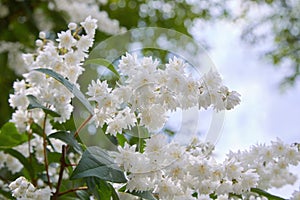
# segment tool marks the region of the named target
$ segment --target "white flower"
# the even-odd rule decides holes
[[[109,120],[108,123],[107,132],[115,136],[118,134],[116,133],[122,133],[122,130],[127,127],[127,124],[122,120],[115,119],[113,120]]]
[[[132,97],[132,93],[133,89],[132,88],[128,86],[121,85],[118,87],[113,90],[112,89],[112,94],[118,98],[116,99],[118,99],[123,102],[129,102],[130,100],[131,95]]]
[[[14,123],[15,123],[16,127],[18,128],[19,132],[24,132],[26,131],[27,123],[28,122],[30,117],[29,118],[28,111],[26,110],[19,110],[19,109],[15,111],[12,115],[12,119],[10,121]]]
[[[73,22],[72,22],[68,24],[68,28],[71,30],[75,30],[77,28],[77,24]]]
[[[23,75],[27,82],[28,82],[33,85],[31,86],[33,87],[39,85],[41,84],[39,83],[44,83],[48,82],[46,80],[46,75],[42,73],[35,71],[30,71],[29,73],[23,74]]]
[[[15,93],[24,93],[26,90],[26,84],[24,80],[18,81],[18,80],[14,82],[13,85],[13,86]]]
[[[83,37],[82,35],[76,45],[76,47],[77,47],[79,51],[84,51],[84,52],[88,51],[88,50],[91,46],[92,48],[93,42],[94,41],[92,37],[89,36],[91,35],[83,35]]]
[[[89,100],[100,100],[111,91],[111,88],[109,88],[106,80],[102,82],[98,79],[97,80],[97,81],[92,80],[91,84],[89,84],[88,88],[88,92],[86,94],[90,96]]]
[[[136,190],[137,191],[147,191],[153,189],[155,185],[153,181],[149,180],[151,179],[149,178],[143,174],[133,174],[128,176],[129,180],[127,183],[126,189],[128,189],[130,191]]]
[[[278,137],[276,142],[272,142],[272,152],[274,152],[276,154],[284,156],[286,155],[286,152],[289,147],[282,142]]]
[[[92,18],[90,17],[92,16],[88,16],[85,20],[85,21],[80,23],[84,28],[87,34],[89,35],[93,35],[95,34],[95,30],[97,27],[97,20]]]
[[[155,76],[154,78],[153,74],[146,73],[142,71],[137,71],[134,75],[125,82],[129,83],[132,87],[133,88],[139,90],[143,90],[148,87],[149,87],[155,83]]]
[[[44,39],[46,38],[46,33],[44,32],[40,32],[39,34],[39,38]]]
[[[222,81],[221,77],[218,72],[212,71],[212,70],[208,72],[209,73],[204,74],[203,79],[203,85],[207,88],[209,89],[207,90],[212,90],[219,87],[220,85],[221,87],[221,81]]]
[[[141,117],[141,125],[145,125],[149,130],[150,131],[156,131],[160,129],[164,126],[166,119],[166,112],[164,107],[158,104],[155,104],[146,109],[142,109],[140,119]]]
[[[38,189],[37,189],[29,182],[22,176],[20,177],[11,183],[10,183],[9,187],[12,192],[12,196],[15,197],[20,200],[50,200],[51,195],[52,195],[51,191],[49,187]]]
[[[162,88],[160,96],[159,94],[158,103],[159,103],[171,111],[175,111],[177,107],[179,107],[180,106],[179,101],[176,97],[176,95],[172,92],[163,88]]]
[[[187,65],[186,64],[184,61],[184,60],[181,59],[174,56],[172,60],[170,57],[169,61],[170,62],[166,64],[166,69],[168,72],[173,70],[179,73],[184,73],[184,69],[185,69]]]
[[[61,48],[65,48],[69,50],[73,46],[76,44],[76,40],[72,35],[70,30],[66,30],[68,31],[63,31],[60,33],[58,33],[58,38],[57,40],[59,43],[58,47]]]
[[[215,200],[228,200],[229,198],[230,197],[226,194],[222,194],[224,195],[218,195],[217,199]]]
[[[131,171],[135,158],[137,153],[135,152],[136,148],[136,145],[132,145],[131,147],[128,143],[125,143],[123,148],[119,146],[118,145],[118,149],[119,153],[116,153],[112,155],[115,157],[115,162],[124,168],[125,171]]]
[[[126,55],[121,57],[121,61],[120,59],[118,67],[120,69],[121,73],[121,74],[130,76],[134,73],[136,69],[139,64],[137,59],[137,55],[135,54],[132,55],[128,53],[126,53]]]
[[[64,60],[67,66],[75,66],[79,64],[81,60],[82,59],[78,56],[78,52],[76,51],[70,50],[69,52],[64,55]]]
[[[112,120],[110,114],[105,112],[107,111],[106,110],[102,108],[95,108],[94,111],[94,115],[92,119],[92,121],[94,121],[97,128],[100,127],[102,127],[106,121],[108,121]]]
[[[26,94],[10,94],[9,97],[9,102],[11,107],[14,108],[18,107],[18,108],[22,109],[26,109],[28,107],[29,103],[28,98],[27,100]]]
[[[159,63],[159,62],[156,58],[153,62],[153,60],[151,56],[149,57],[144,57],[141,62],[140,65],[141,65],[141,69],[140,70],[147,74],[150,74],[155,72]]]
[[[137,120],[135,114],[131,112],[131,111],[127,106],[126,108],[118,113],[120,120],[123,120],[124,122],[125,125],[126,123],[126,128],[130,129],[132,127],[137,123]]]
[[[226,109],[229,110],[233,109],[234,107],[240,103],[240,94],[235,91],[232,91],[231,93],[230,91],[226,98]]]
[[[183,91],[185,91],[185,89],[187,86],[187,80],[185,76],[184,76],[180,73],[176,71],[170,71],[168,74],[167,82],[166,85],[170,90],[174,92],[181,93]]]
[[[170,179],[172,178],[168,178],[161,180],[158,184],[157,193],[158,191],[160,198],[165,199],[174,199],[174,197],[180,195],[184,193],[181,190],[180,185],[175,183],[175,182]]]
[[[164,135],[160,134],[155,134],[151,136],[151,138],[146,140],[146,143],[145,152],[149,153],[150,152],[162,152],[161,150],[168,144],[167,139],[168,138]]]
[[[71,104],[67,103],[65,104],[57,104],[55,105],[55,109],[60,115],[60,117],[56,117],[55,116],[54,121],[57,121],[61,123],[65,122],[68,118],[69,119],[73,110],[73,106]]]

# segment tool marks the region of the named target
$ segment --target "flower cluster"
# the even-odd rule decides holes
[[[299,163],[300,159],[300,154],[297,148],[284,144],[278,141],[269,146],[259,145],[246,152],[232,153],[221,163],[216,162],[206,151],[203,151],[203,146],[194,142],[189,146],[185,147],[173,142],[168,143],[165,135],[157,134],[146,140],[146,146],[143,153],[136,152],[136,145],[130,146],[126,143],[124,147],[118,147],[119,152],[111,153],[115,157],[115,161],[127,174],[128,181],[126,188],[130,191],[152,191],[158,195],[160,199],[209,199],[212,194],[218,197],[218,199],[229,199],[230,195],[245,195],[251,199],[256,199],[252,192],[252,198],[250,198],[251,193],[247,193],[251,188],[255,188],[264,185],[264,189],[275,185],[275,179],[280,185],[285,184],[292,184],[295,180],[285,171],[288,165],[295,165]],[[270,172],[274,174],[272,179]],[[284,172],[279,172],[282,168]]]
[[[78,86],[77,81],[78,77],[84,71],[83,62],[88,56],[88,50],[93,45],[94,37],[97,26],[97,21],[88,16],[79,26],[73,22],[68,25],[69,29],[58,34],[57,43],[51,41],[46,38],[46,34],[42,31],[39,35],[39,39],[35,42],[38,47],[36,52],[32,54],[24,54],[23,58],[29,72],[23,75],[24,79],[16,81],[13,83],[14,93],[10,95],[9,102],[11,107],[16,109],[12,116],[11,122],[15,124],[20,133],[28,135],[30,141],[13,148],[21,153],[25,157],[34,156],[39,164],[45,162],[45,152],[61,152],[62,145],[65,143],[58,139],[50,138],[47,141],[37,133],[33,131],[31,127],[34,123],[41,127],[45,135],[56,132],[50,121],[62,123],[69,119],[73,110],[71,103],[73,96],[63,85],[53,78],[34,70],[38,68],[47,68],[52,70],[61,75],[72,83]],[[23,167],[21,163],[14,157],[0,151],[0,168],[6,167],[13,173],[19,172]],[[56,112],[59,116],[49,117],[41,108],[28,109],[30,102],[28,95],[33,96],[37,102],[46,108]],[[48,173],[53,183],[58,182],[58,169],[56,163],[49,163],[48,169]],[[25,185],[22,191],[17,190],[13,193],[16,197],[30,195],[35,189],[24,183]],[[30,193],[27,194],[27,188]],[[32,198],[37,200],[37,197]],[[42,186],[45,184],[39,184]]]
[[[117,34],[125,31],[127,29],[125,28],[121,28],[119,24],[119,21],[115,20],[109,18],[108,13],[105,11],[100,11],[99,8],[99,4],[97,0],[90,0],[86,1],[76,0],[77,1],[71,0],[55,0],[55,6],[54,8],[60,11],[64,11],[68,15],[71,20],[72,21],[76,22],[80,22],[86,18],[87,17],[87,13],[99,22],[97,24],[99,30],[109,34]],[[99,3],[105,3],[103,1]]]
[[[240,163],[244,169],[254,169],[259,176],[260,176],[260,180],[258,182],[258,187],[261,189],[268,189],[272,187],[276,187],[279,188],[285,185],[289,184],[293,184],[297,179],[295,175],[290,173],[287,166],[292,165],[297,166],[300,161],[300,155],[298,149],[289,146],[285,144],[278,138],[277,141],[273,141],[271,146],[261,145],[254,146],[248,151],[234,153],[230,152],[228,155],[229,159],[235,160]]]
[[[9,185],[9,187],[12,192],[13,197],[17,198],[19,200],[50,200],[51,192],[50,188],[48,187],[41,189],[37,189],[29,182],[23,177],[19,177]]]
[[[16,42],[0,41],[0,54],[6,52],[7,52],[8,58],[8,65],[17,75],[21,75],[26,72],[28,71],[27,67],[24,62],[23,57],[22,59],[21,49],[24,49],[24,46],[20,43]]]
[[[95,113],[94,120],[97,126],[102,126],[106,123],[108,125],[107,132],[114,135],[121,133],[123,129],[129,128],[134,125],[139,121],[139,125],[145,126],[149,131],[157,131],[163,127],[167,119],[167,112],[176,110],[177,108],[186,109],[193,107],[203,108],[206,109],[211,106],[218,111],[227,109],[231,109],[240,102],[239,95],[236,91],[229,91],[227,87],[222,84],[220,75],[214,71],[210,71],[204,75],[201,80],[196,80],[187,72],[186,68],[187,64],[182,60],[175,57],[162,67],[159,67],[159,62],[151,57],[145,57],[139,60],[136,55],[127,54],[120,61],[118,67],[118,71],[123,78],[114,89],[109,87],[106,81],[94,81],[89,85],[87,94],[91,97],[88,99],[97,102]]]
[[[29,72],[23,75],[25,79],[20,81],[16,81],[13,86],[15,93],[10,95],[9,103],[12,108],[18,108],[13,115],[11,121],[15,123],[20,132],[26,131],[32,120],[42,126],[42,122],[44,114],[42,110],[36,109],[28,111],[29,100],[27,99],[27,95],[33,95],[48,108],[60,114],[62,116],[54,118],[56,121],[63,122],[70,118],[73,108],[71,104],[72,93],[67,90],[64,86],[58,83],[55,79],[48,77],[44,74],[35,71],[32,69],[41,68],[48,68],[62,75],[75,85],[79,75],[81,75],[84,70],[82,67],[82,63],[88,55],[87,52],[89,48],[93,45],[93,41],[95,30],[97,27],[96,20],[89,17],[81,24],[87,34],[80,35],[77,33],[80,28],[74,23],[69,23],[69,30],[58,33],[58,48],[54,42],[47,40],[45,33],[41,32],[40,35],[40,39],[35,42],[39,47],[36,53],[23,55],[26,65],[28,66]],[[51,131],[50,124],[46,124],[50,126],[47,130]]]

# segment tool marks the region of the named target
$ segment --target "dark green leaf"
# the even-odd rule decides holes
[[[126,190],[126,185],[122,186],[121,189],[120,187],[118,191],[121,192],[125,192]]]
[[[54,163],[60,163],[61,153],[55,152],[48,152],[47,156],[48,154],[48,162],[49,164]]]
[[[119,198],[118,194],[114,188],[110,183],[107,183],[111,189],[112,195],[111,195],[113,200],[119,200]]]
[[[78,197],[69,196],[63,195],[64,196],[60,196],[59,199],[60,200],[78,200]]]
[[[14,123],[9,122],[5,124],[4,124],[2,128],[1,127],[0,138],[0,148],[11,148],[19,145],[27,141],[28,139],[27,135],[25,134],[20,134],[17,130]]]
[[[251,188],[250,192],[251,190],[251,192],[256,193],[267,198],[269,199],[267,200],[285,200],[285,199],[271,194],[265,191],[258,188]]]
[[[65,131],[60,131],[53,133],[48,136],[48,138],[55,138],[60,140],[66,143],[71,146],[78,152],[83,152],[83,151],[77,140],[75,139],[73,134],[69,132]]]
[[[93,108],[90,103],[85,97],[83,93],[72,83],[66,79],[61,75],[57,73],[50,69],[44,68],[38,68],[40,69],[35,69],[35,70],[43,73],[48,75],[52,77],[58,81],[62,84],[84,105],[91,114],[93,114]]]
[[[27,97],[30,103],[28,107],[28,109],[40,108],[41,109],[47,114],[48,114],[54,117],[61,117],[59,116],[61,115],[56,112],[51,110],[44,106],[40,103],[38,101],[36,97],[32,95],[27,95]]]
[[[135,196],[142,197],[143,199],[150,200],[157,200],[150,191],[136,192],[138,191],[134,191],[130,192],[126,192]]]
[[[35,133],[40,136],[43,137],[44,132],[41,126],[36,123],[32,123],[30,127],[33,133]]]
[[[113,65],[108,60],[100,58],[98,58],[94,59],[86,60],[84,64],[86,65],[91,64],[99,65],[104,66],[110,70],[112,72],[119,78],[120,76],[119,74]]]
[[[124,147],[125,143],[127,142],[128,144],[128,142],[124,134],[119,134],[119,132],[116,136],[117,140],[118,140],[118,144],[123,147]]]
[[[127,182],[123,172],[121,170],[114,162],[114,161],[108,153],[104,150],[98,147],[88,147],[86,151],[83,153],[82,158],[73,173],[71,177],[71,179],[75,179],[89,177],[97,177],[100,179],[117,183],[122,183]]]
[[[111,199],[115,200],[119,200],[118,194],[117,193],[111,184],[110,184],[105,181],[95,177],[88,177],[86,180],[89,190],[89,191],[93,193],[97,199],[106,200],[111,200]]]
[[[11,196],[11,192],[3,191],[5,190],[0,189],[0,194],[7,198],[8,199],[13,199],[12,194]]]
[[[111,197],[113,197],[113,193],[115,193],[115,191],[113,187],[108,183],[106,181],[100,180],[99,183],[99,191],[100,199],[107,200],[111,200]],[[113,199],[115,199],[114,197]],[[118,196],[117,197],[118,199]]]
[[[89,193],[83,190],[78,190],[77,189],[76,194],[80,200],[90,200],[90,196]]]
[[[104,135],[112,144],[117,145],[118,145],[118,141],[116,137],[112,135],[108,134],[104,134]]]

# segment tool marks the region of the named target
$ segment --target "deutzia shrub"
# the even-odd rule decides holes
[[[40,33],[36,44],[37,48],[35,52],[22,55],[27,70],[22,79],[15,81],[13,85],[14,92],[9,97],[10,106],[15,110],[10,121],[0,129],[0,198],[25,200],[26,199],[108,199],[119,200],[128,195],[130,199],[139,198],[152,200],[159,199],[165,200],[222,199],[283,199],[264,191],[270,188],[293,184],[296,180],[296,176],[290,173],[288,166],[300,164],[299,144],[287,145],[278,139],[269,145],[257,145],[246,151],[230,152],[223,162],[217,162],[212,152],[214,145],[202,142],[195,138],[187,145],[182,145],[173,141],[160,131],[168,121],[168,113],[181,109],[186,110],[190,108],[207,109],[211,108],[217,112],[232,109],[240,103],[240,95],[222,84],[221,76],[214,69],[204,73],[200,79],[195,79],[188,69],[188,63],[177,57],[170,58],[167,63],[162,63],[151,57],[139,57],[135,54],[127,53],[119,58],[117,66],[111,65],[107,68],[116,74],[118,79],[113,81],[100,79],[90,81],[85,95],[80,90],[79,77],[85,70],[83,66],[89,56],[89,50],[93,45],[96,32],[99,22],[90,16],[82,22],[77,24],[73,22],[68,25],[68,29],[60,32],[55,40],[50,40],[44,32]],[[90,122],[95,124],[115,146],[115,152],[96,146],[87,147],[80,138],[79,134]],[[72,101],[76,97],[89,114],[78,128],[73,123],[72,115],[74,108]],[[299,192],[294,191],[292,199],[299,199]],[[143,133],[143,137],[136,138],[134,132]],[[89,64],[93,64],[93,60],[89,60]]]

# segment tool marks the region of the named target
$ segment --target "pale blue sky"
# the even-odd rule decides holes
[[[288,68],[277,69],[265,60],[261,58],[260,51],[264,48],[249,46],[239,40],[240,33],[241,29],[235,24],[220,22],[216,24],[209,26],[198,35],[206,39],[213,48],[209,51],[209,55],[218,69],[224,80],[224,84],[233,89],[238,91],[241,95],[241,104],[231,111],[226,112],[225,120],[222,134],[216,146],[216,151],[222,158],[225,152],[232,150],[245,149],[257,143],[270,143],[271,140],[275,141],[277,137],[287,143],[300,142],[299,116],[300,112],[299,99],[300,101],[300,82],[298,81],[295,86],[282,93],[279,88],[279,84],[284,76],[288,72]],[[293,190],[299,190],[300,182],[298,179],[297,184],[291,187],[286,187],[280,190],[273,190],[271,191],[288,199]],[[300,171],[299,167],[293,171]],[[270,46],[270,44],[265,44],[265,47]]]

